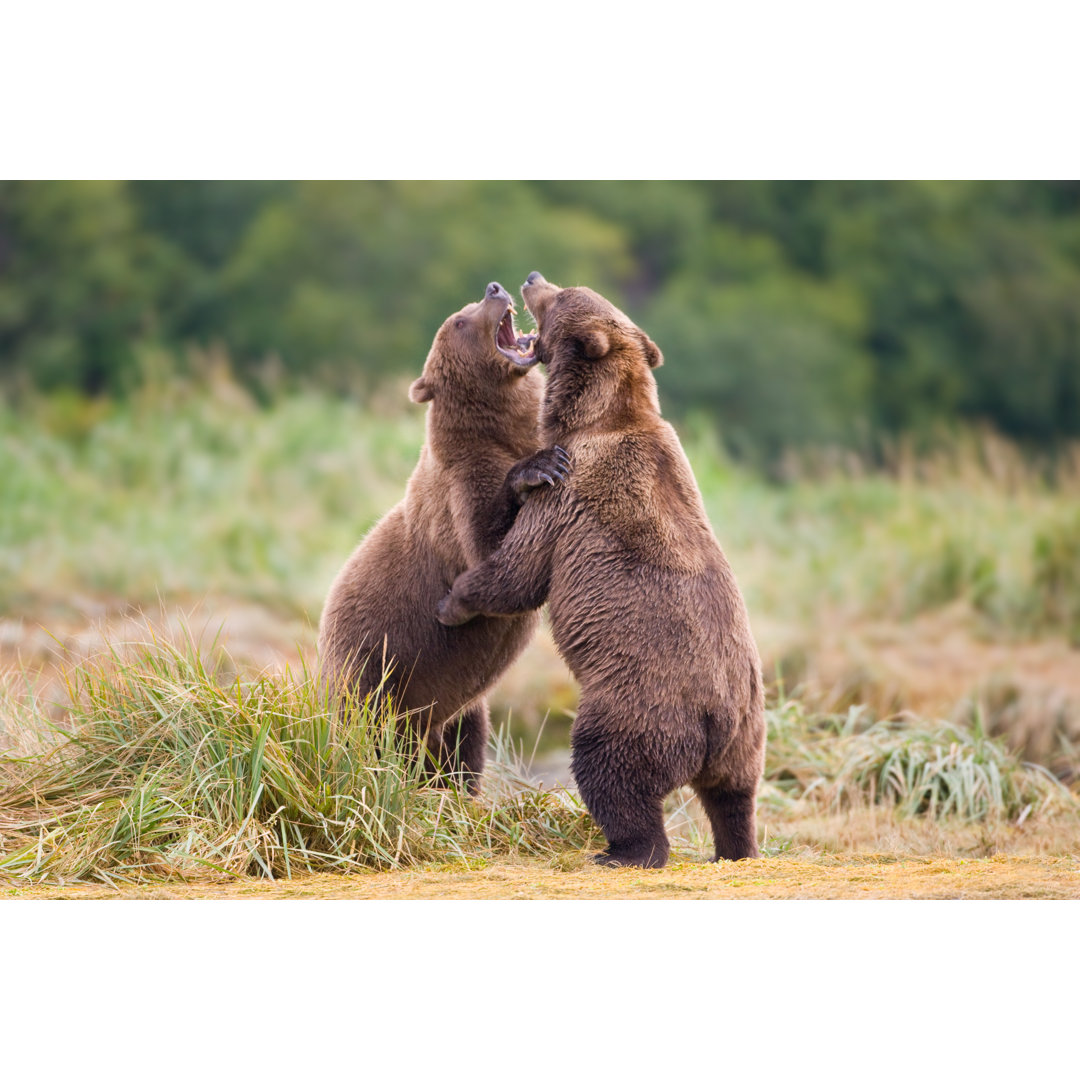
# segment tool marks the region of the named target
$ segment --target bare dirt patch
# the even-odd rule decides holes
[[[989,683],[1006,678],[1032,690],[1051,688],[1080,705],[1080,651],[1063,638],[1046,638],[1029,641],[999,641],[980,635],[978,624],[966,605],[960,604],[902,622],[890,621],[851,624],[837,618],[822,627],[815,649],[807,655],[806,682],[825,708],[843,706],[853,699],[867,700],[886,711],[903,708],[925,715],[947,715],[957,702],[978,694]]]

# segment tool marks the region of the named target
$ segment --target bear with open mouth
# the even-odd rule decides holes
[[[496,553],[458,578],[437,609],[441,622],[466,629],[476,616],[517,618],[547,601],[556,645],[581,685],[580,705],[572,729],[572,770],[585,803],[609,842],[601,864],[663,867],[669,854],[662,809],[665,796],[689,783],[704,805],[714,833],[716,858],[737,859],[757,856],[756,795],[764,764],[765,728],[761,664],[740,589],[710,526],[692,471],[674,429],[661,418],[653,369],[663,361],[659,348],[627,316],[590,288],[558,288],[534,271],[521,291],[538,327],[538,337],[501,346],[509,362],[525,368],[542,361],[549,371],[541,418],[541,443],[566,447],[573,471],[564,484],[525,505]]]
[[[481,562],[497,548],[529,493],[540,499],[566,476],[566,455],[559,447],[539,451],[538,421],[544,383],[539,373],[509,359],[505,351],[528,351],[514,326],[512,298],[500,284],[491,282],[483,299],[448,317],[437,333],[420,377],[409,388],[412,401],[430,404],[426,420],[426,440],[402,501],[377,523],[349,558],[331,586],[320,621],[319,650],[323,673],[332,693],[361,702],[370,694],[389,699],[440,764],[476,793],[484,764],[489,725],[485,693],[527,644],[538,624],[538,612],[524,612],[512,618],[479,618],[463,629],[448,629],[436,620],[433,609],[458,575]]]

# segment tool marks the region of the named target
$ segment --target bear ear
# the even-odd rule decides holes
[[[642,343],[645,351],[645,355],[648,363],[651,368],[655,368],[663,365],[663,356],[658,346],[651,340],[647,334],[641,332]]]
[[[584,353],[589,359],[598,359],[606,355],[611,349],[610,339],[602,329],[590,329],[582,335],[581,340]]]
[[[422,376],[412,383],[409,390],[409,397],[411,401],[418,404],[430,401],[434,396],[434,392]]]

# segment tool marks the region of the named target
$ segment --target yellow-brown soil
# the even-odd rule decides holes
[[[971,859],[899,857],[892,854],[819,856],[812,859],[777,857],[738,863],[673,862],[663,870],[608,870],[586,865],[578,855],[562,860],[571,865],[564,870],[546,860],[496,859],[479,869],[442,868],[355,874],[315,874],[277,882],[250,880],[221,883],[161,883],[115,887],[83,885],[0,888],[0,896],[45,899],[206,899],[288,898],[327,899],[610,899],[638,898],[735,899],[743,898],[838,899],[878,898],[959,899],[1080,899],[1080,856],[997,856]]]

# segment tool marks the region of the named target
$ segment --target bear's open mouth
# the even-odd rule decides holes
[[[538,336],[536,333],[519,335],[513,320],[514,310],[511,303],[498,324],[495,343],[499,351],[508,359],[519,366],[531,366],[536,362],[535,353],[535,343]]]

